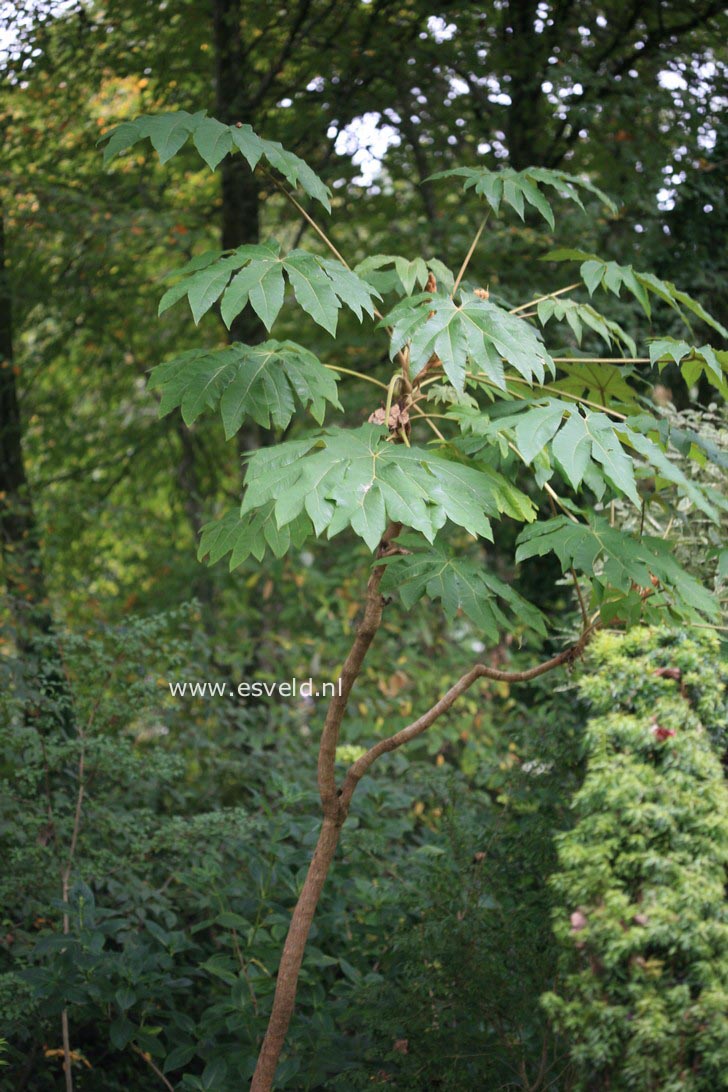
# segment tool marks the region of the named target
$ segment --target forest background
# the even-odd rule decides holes
[[[493,225],[472,271],[498,298],[517,303],[552,290],[554,266],[532,260],[563,243],[673,280],[728,326],[726,287],[726,17],[723,3],[513,2],[472,3],[184,0],[2,5],[0,116],[0,482],[2,573],[3,856],[0,996],[5,1042],[0,1088],[62,1088],[63,1035],[70,1035],[75,1087],[92,1089],[235,1088],[252,1072],[288,914],[315,836],[315,749],[324,703],[174,697],[170,681],[335,679],[360,611],[364,549],[352,535],[230,572],[195,560],[200,529],[240,498],[244,454],[262,442],[255,424],[227,443],[218,420],[163,417],[145,379],[153,365],[192,346],[224,340],[223,325],[198,328],[181,308],[156,318],[165,273],[200,251],[279,238],[316,247],[316,237],[274,185],[231,158],[217,176],[186,152],[164,166],[146,148],[105,170],[97,143],[116,123],[143,113],[205,110],[227,124],[241,121],[305,159],[333,190],[331,236],[352,265],[371,253],[397,254],[459,266],[479,218],[477,200],[427,180],[438,170],[471,165],[560,168],[587,178],[619,201],[619,214],[562,212],[557,234],[530,218]],[[548,879],[557,871],[555,833],[570,828],[586,762],[584,682],[566,673],[520,690],[485,680],[404,758],[393,755],[358,798],[304,964],[300,1002],[277,1087],[579,1088],[580,1054],[543,997],[558,980],[559,942],[549,915],[569,898]],[[579,607],[555,562],[512,567],[512,543],[498,542],[487,561],[556,622],[550,641],[484,643],[475,625],[461,617],[450,623],[423,605],[389,614],[352,706],[346,742],[354,748],[388,721],[427,709],[476,653],[515,668],[559,648]],[[281,329],[328,361],[377,377],[387,352],[354,320],[343,319],[336,343],[299,312],[289,311]],[[669,369],[654,377],[654,401],[710,435],[717,457],[704,474],[717,487],[726,430],[720,398]],[[720,595],[719,534],[687,507],[674,516],[683,558]],[[692,670],[721,656],[705,633],[691,632]],[[617,678],[617,648],[603,647],[585,677]],[[73,725],[84,725],[89,767],[81,804]],[[237,318],[233,335],[254,344],[265,332],[250,309]],[[615,317],[628,329],[645,328],[636,301],[619,299]],[[601,1087],[639,1087],[610,1055]],[[366,384],[353,384],[359,423],[377,407]],[[584,350],[573,330],[560,335],[573,356]]]

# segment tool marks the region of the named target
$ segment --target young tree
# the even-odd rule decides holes
[[[712,453],[697,434],[670,430],[645,397],[644,367],[675,361],[690,384],[702,373],[723,392],[728,354],[668,338],[651,339],[648,356],[640,356],[632,337],[588,302],[571,296],[579,288],[634,295],[649,319],[655,297],[686,319],[693,314],[726,337],[728,332],[694,300],[669,282],[574,249],[551,252],[550,261],[579,261],[579,280],[509,310],[467,277],[470,260],[490,218],[510,208],[523,219],[528,209],[555,224],[548,193],[581,206],[585,196],[615,211],[611,201],[588,181],[556,170],[459,168],[439,174],[483,197],[487,210],[456,275],[435,257],[372,254],[353,271],[307,210],[281,181],[275,181],[329,251],[286,250],[275,240],[197,255],[180,270],[159,304],[160,314],[186,297],[196,322],[216,305],[227,327],[249,305],[269,332],[283,308],[287,283],[300,307],[334,338],[342,307],[373,320],[389,346],[390,372],[384,379],[321,360],[309,349],[288,339],[191,350],[153,369],[150,386],[161,393],[160,413],[179,409],[188,425],[207,409],[219,407],[228,439],[249,420],[270,431],[287,429],[307,410],[319,426],[267,445],[248,456],[242,507],[203,529],[199,556],[213,562],[229,554],[231,568],[270,552],[279,557],[317,536],[353,531],[373,554],[358,627],[323,725],[317,762],[322,827],[281,956],[270,1020],[251,1087],[257,1092],[271,1088],[294,1006],[298,976],[309,930],[357,784],[379,758],[425,732],[479,678],[524,682],[578,660],[594,633],[606,624],[715,618],[717,607],[710,594],[674,560],[669,538],[649,533],[666,504],[690,504],[716,519],[718,502],[708,489],[696,485],[670,458],[671,445],[701,458]],[[484,544],[512,524],[521,524],[513,563],[554,552],[579,604],[582,626],[568,646],[527,670],[510,672],[476,662],[426,713],[371,745],[337,784],[335,761],[347,704],[391,597],[398,594],[405,610],[423,596],[439,601],[450,619],[462,610],[493,642],[505,631],[548,636],[547,623],[537,608],[487,567]],[[147,137],[165,162],[190,139],[212,171],[229,155],[241,154],[251,168],[279,174],[329,210],[329,191],[302,160],[241,124],[225,125],[200,113],[179,112],[127,121],[108,134],[106,161]],[[367,424],[348,425],[337,382],[343,376],[378,388]],[[548,349],[539,328],[566,322],[577,346],[558,356]],[[627,498],[641,514],[636,534],[607,516],[614,498]],[[579,348],[585,332],[617,350],[617,356],[588,355]],[[341,414],[339,425],[322,426],[329,407]],[[377,304],[391,291],[398,297],[392,305]],[[551,509],[541,519],[541,500]]]

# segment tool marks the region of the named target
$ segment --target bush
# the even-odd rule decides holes
[[[342,1074],[334,1086],[348,1092],[381,1084],[406,1092],[539,1087],[559,1089],[568,1058],[539,1005],[539,995],[553,984],[559,950],[549,926],[554,898],[547,881],[556,864],[553,836],[568,820],[568,799],[580,781],[578,708],[571,686],[554,694],[546,682],[503,702],[503,721],[489,739],[480,736],[477,766],[471,766],[468,780],[451,768],[447,781],[430,779],[423,818],[436,817],[430,840],[410,856],[405,869],[389,875],[382,885],[384,902],[397,910],[388,916],[392,932],[380,929],[379,977],[350,996],[349,1026],[358,1028],[360,1041],[357,1063]]]
[[[725,748],[726,706],[718,643],[712,636],[668,633],[641,628],[623,637],[603,633],[594,641],[590,671],[579,687],[594,712],[586,732],[587,770],[583,785],[574,798],[575,827],[558,838],[559,869],[551,881],[559,903],[554,918],[555,935],[562,947],[561,976],[555,989],[544,996],[543,1005],[557,1028],[568,1040],[580,1090],[712,1092],[724,1086],[728,1065],[728,919],[724,899],[725,869],[728,858],[728,796],[717,751]]]

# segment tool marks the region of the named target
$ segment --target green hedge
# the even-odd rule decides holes
[[[575,827],[558,837],[559,867],[551,882],[559,904],[554,914],[554,930],[562,951],[557,986],[541,1000],[556,1029],[567,1039],[579,1089],[709,1092],[728,1087],[728,914],[724,897],[728,855],[728,794],[720,760],[726,740],[725,667],[716,638],[701,631],[688,635],[641,628],[623,636],[603,634],[595,640],[580,688],[592,711],[585,737],[587,776],[573,800]]]

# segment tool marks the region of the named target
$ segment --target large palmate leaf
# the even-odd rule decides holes
[[[587,411],[583,416],[578,410],[573,410],[564,426],[552,442],[552,452],[567,479],[574,488],[578,488],[585,475],[590,458],[599,464],[604,477],[618,491],[625,494],[637,505],[641,504],[635,481],[633,462],[623,449],[614,428],[613,421],[604,413]]]
[[[656,433],[664,448],[671,446],[683,456],[702,459],[703,456],[710,462],[724,470],[728,470],[728,454],[707,437],[696,432],[692,429],[681,427],[669,416],[654,416],[647,413],[629,417],[629,429],[646,434]]]
[[[305,513],[280,528],[274,515],[274,505],[272,502],[243,516],[236,510],[228,513],[222,519],[210,522],[202,528],[197,558],[213,564],[228,554],[231,554],[229,566],[231,571],[252,556],[260,562],[269,549],[278,558],[282,557],[292,548],[299,548],[312,533],[311,523]]]
[[[635,481],[633,460],[623,449],[615,423],[604,413],[586,410],[562,400],[547,398],[534,401],[525,406],[508,407],[491,419],[490,415],[481,411],[477,415],[468,407],[453,409],[448,416],[457,419],[475,435],[491,443],[497,443],[500,437],[512,438],[518,452],[526,464],[531,464],[547,448],[567,481],[577,491],[585,480],[591,486],[601,477],[618,492],[625,494],[637,505],[641,504]],[[477,440],[467,448],[474,452],[478,446]],[[483,423],[479,427],[478,415]]]
[[[639,406],[639,395],[637,385],[630,381],[635,371],[635,366],[591,361],[587,359],[582,362],[558,363],[560,375],[557,381],[551,383],[550,388],[579,399],[585,399],[600,406],[624,412],[635,412]]]
[[[618,209],[611,199],[588,180],[559,171],[542,168],[530,168],[520,171],[508,168],[495,171],[485,168],[462,167],[442,171],[430,176],[431,180],[453,177],[465,178],[464,189],[473,188],[477,194],[484,197],[492,210],[497,214],[502,203],[509,205],[524,220],[525,205],[529,204],[538,211],[553,230],[555,222],[551,204],[544,195],[541,188],[546,186],[556,191],[559,197],[576,203],[580,208],[584,208],[579,191],[584,190],[594,195],[614,213]]]
[[[623,286],[636,298],[649,318],[651,314],[650,294],[656,296],[678,313],[687,327],[691,326],[683,308],[720,333],[724,338],[728,338],[728,330],[687,293],[679,289],[672,283],[661,279],[650,273],[637,272],[631,265],[622,266],[613,261],[605,261],[596,255],[576,249],[557,249],[546,254],[542,260],[565,261],[581,261],[580,274],[591,296],[598,287],[619,296]]]
[[[649,354],[651,362],[662,371],[668,363],[673,362],[678,365],[687,385],[694,385],[703,373],[708,380],[728,395],[728,352],[715,350],[710,346],[694,347],[683,341],[670,338],[661,338],[650,341]]]
[[[616,427],[620,438],[643,457],[659,484],[660,479],[677,487],[678,495],[686,497],[712,520],[717,522],[720,518],[717,510],[700,484],[688,478],[679,465],[670,458],[665,447],[641,431],[631,428],[629,420],[623,425]]]
[[[697,437],[695,433],[681,441],[679,434],[671,435],[668,423],[646,415],[613,421],[603,414],[580,410],[572,403],[552,398],[545,398],[498,407],[486,412],[478,407],[456,407],[448,414],[474,437],[465,445],[471,454],[487,444],[500,444],[503,438],[514,443],[521,458],[528,464],[536,463],[537,479],[540,485],[552,475],[551,465],[555,461],[570,484],[577,490],[584,481],[601,499],[607,483],[640,504],[634,474],[650,478],[658,489],[669,483],[677,487],[677,497],[685,497],[714,521],[719,519],[717,501],[700,484],[690,479],[669,454],[670,443],[685,455]]]
[[[431,258],[426,260],[419,257],[411,260],[399,255],[378,254],[369,256],[355,266],[354,272],[380,289],[385,282],[388,290],[400,287],[407,296],[412,294],[417,285],[421,289],[425,288],[430,272],[435,276],[440,287],[447,290],[452,288],[454,281],[453,273],[439,259]],[[381,275],[379,271],[393,266],[391,273]]]
[[[161,391],[160,415],[164,416],[179,406],[185,422],[189,425],[206,409],[219,405],[227,439],[234,435],[248,416],[263,427],[286,427],[294,414],[296,398],[304,408],[309,407],[315,420],[322,424],[327,402],[340,410],[335,377],[314,354],[291,341],[269,341],[253,346],[236,343],[223,349],[204,349],[192,350],[153,369],[148,385]]]
[[[588,304],[580,304],[573,300],[554,298],[547,298],[539,301],[536,307],[538,318],[544,328],[552,318],[557,322],[566,321],[574,334],[577,344],[581,345],[585,327],[597,333],[610,347],[614,344],[622,344],[631,356],[636,356],[636,345],[633,339],[615,322],[605,317]]]
[[[259,137],[248,124],[225,125],[215,119],[206,117],[204,111],[192,114],[183,110],[172,113],[141,116],[130,122],[125,122],[112,129],[101,138],[107,142],[104,151],[105,163],[142,140],[149,139],[163,164],[179,151],[191,136],[195,147],[206,164],[214,171],[226,154],[240,152],[253,170],[262,159],[282,174],[292,187],[300,186],[305,193],[317,200],[330,212],[330,191],[307,164],[295,154],[285,150],[278,142],[268,141]]]
[[[678,565],[672,556],[673,545],[663,539],[645,536],[639,539],[610,525],[606,520],[597,518],[590,524],[573,522],[564,515],[526,528],[519,534],[516,561],[554,552],[566,573],[572,568],[592,579],[595,598],[605,622],[618,616],[634,622],[643,614],[649,619],[662,620],[667,610],[673,617],[697,619],[702,615],[714,619],[718,613],[716,601],[695,579]]]
[[[463,612],[489,637],[496,641],[501,630],[513,630],[517,625],[526,626],[545,636],[546,630],[543,616],[540,611],[517,593],[514,589],[485,568],[484,564],[470,559],[454,557],[440,544],[435,544],[431,549],[386,559],[387,567],[381,589],[386,593],[398,592],[404,605],[408,610],[424,595],[441,601],[447,617],[452,620],[459,611]],[[511,613],[512,617],[507,616],[501,607],[501,602]],[[399,539],[409,546],[407,540]]]
[[[468,360],[500,389],[505,389],[505,376],[502,359],[529,381],[543,382],[546,368],[555,374],[555,367],[538,334],[528,322],[513,315],[489,301],[469,293],[463,293],[459,305],[450,296],[421,294],[400,302],[382,322],[393,327],[389,352],[393,356],[409,343],[410,373],[413,379],[423,370],[434,356],[440,360],[446,375],[457,391],[463,391]]]
[[[361,321],[364,310],[372,317],[374,313],[373,297],[381,298],[373,288],[344,266],[334,261],[297,249],[284,256],[278,243],[272,239],[268,243],[243,245],[227,255],[217,252],[201,256],[177,272],[182,278],[164,294],[158,308],[161,314],[187,295],[195,323],[221,298],[221,316],[228,327],[249,303],[269,331],[283,306],[285,288],[284,273],[287,277],[299,304],[315,321],[333,335],[336,331],[339,310],[344,303]]]
[[[259,450],[249,457],[242,515],[274,502],[276,519],[281,528],[305,511],[318,536],[325,531],[330,538],[348,526],[373,549],[378,545],[390,520],[415,530],[431,541],[447,519],[476,536],[492,537],[489,517],[506,513],[520,520],[535,518],[535,509],[529,498],[490,468],[473,468],[448,459],[427,449],[409,448],[386,442],[386,430],[370,424],[355,430],[330,429],[302,439]]]

